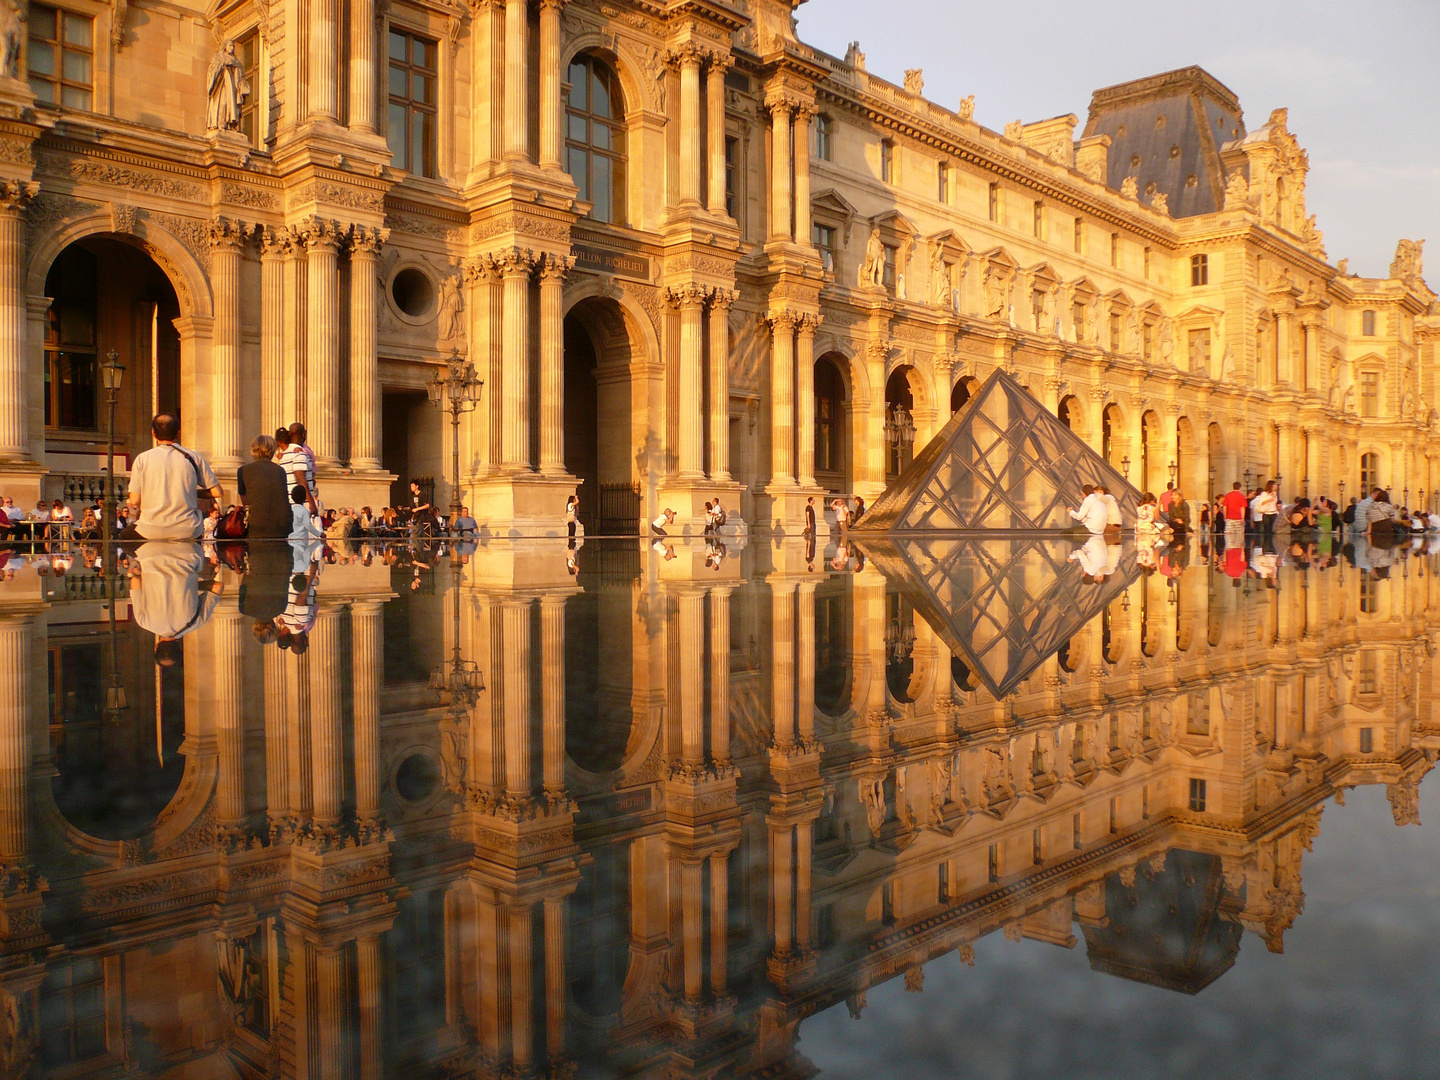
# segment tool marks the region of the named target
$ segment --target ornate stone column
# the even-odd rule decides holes
[[[527,56],[528,0],[505,0],[505,121],[504,158],[508,163],[528,162],[528,72]]]
[[[793,394],[794,352],[794,330],[799,320],[796,314],[788,311],[777,311],[768,316],[772,326],[771,400],[771,484],[778,486],[793,486],[795,482],[793,462],[794,431],[793,426],[794,405]]]
[[[309,700],[313,754],[313,816],[316,829],[323,839],[329,839],[340,823],[344,788],[343,765],[343,736],[340,697],[336,690],[343,685],[339,627],[340,609],[323,603],[318,609],[315,624],[310,634],[309,662]]]
[[[562,75],[560,65],[560,14],[566,0],[540,0],[539,11],[539,45],[540,141],[539,163],[544,168],[561,169],[563,157],[563,111],[561,97]]]
[[[732,63],[731,58],[717,54],[711,54],[706,83],[708,171],[707,209],[713,214],[722,215],[726,213],[725,156],[725,122],[726,118],[724,84],[726,73]]]
[[[503,412],[503,465],[507,471],[528,471],[530,466],[529,319],[532,258],[529,252],[514,249],[501,257],[503,280]],[[519,6],[523,14],[524,3],[520,0]],[[512,12],[516,1],[510,1]]]
[[[542,783],[547,796],[554,798],[563,794],[565,778],[565,607],[567,598],[564,594],[546,594],[540,600],[542,663]]]
[[[37,184],[13,180],[0,187],[0,460],[25,460],[30,457],[28,411],[30,404],[27,373],[28,312],[25,285],[26,266],[25,209],[38,190]]]
[[[242,439],[240,409],[242,396],[240,358],[240,270],[247,229],[244,224],[222,218],[210,222],[212,253],[211,277],[214,299],[214,314],[212,350],[213,465],[234,468],[241,464],[240,448]]]
[[[529,598],[507,598],[502,604],[502,635],[505,662],[503,670],[505,767],[506,796],[513,801],[527,802],[531,794],[530,681],[531,602]]]
[[[797,946],[801,952],[808,952],[810,947],[812,822],[804,821],[796,825],[795,876],[795,925]]]
[[[377,90],[375,64],[377,27],[376,23],[375,0],[350,0],[350,58],[349,125],[351,129],[366,133],[375,133],[375,111]]]
[[[772,619],[771,629],[772,645],[772,698],[773,742],[776,747],[784,749],[794,745],[795,659],[794,646],[796,581],[778,577],[770,582]]]
[[[702,967],[704,930],[702,923],[703,897],[702,889],[703,861],[681,858],[679,870],[679,879],[681,894],[683,981],[685,997],[692,1002],[698,1002],[703,991],[703,971]]]
[[[712,480],[727,482],[731,480],[729,468],[729,362],[730,344],[728,319],[731,308],[738,297],[738,291],[721,288],[712,293],[709,320],[709,473]]]
[[[790,823],[770,821],[770,855],[775,953],[778,957],[786,957],[792,952],[794,909],[793,871],[793,827]]]
[[[704,671],[703,660],[705,631],[704,592],[692,587],[683,589],[675,595],[676,611],[675,625],[680,655],[679,684],[675,689],[680,725],[682,765],[696,769],[704,765]]]
[[[547,897],[544,902],[546,1023],[547,1053],[552,1062],[565,1052],[565,1030],[567,995],[568,991],[565,966],[566,932],[563,899]]]
[[[788,95],[781,93],[768,97],[766,103],[771,112],[772,130],[772,152],[771,169],[772,191],[772,218],[769,231],[770,240],[789,240],[791,235],[791,100]]]
[[[208,690],[213,702],[218,764],[216,795],[216,818],[220,827],[234,835],[243,827],[245,816],[245,754],[242,704],[244,697],[242,662],[242,651],[247,620],[233,597],[222,598],[210,622],[210,638],[213,651]]]
[[[299,225],[286,228],[289,240],[288,251],[290,256],[285,269],[286,309],[282,330],[283,339],[282,352],[287,366],[281,381],[281,423],[287,424],[301,417],[307,407],[308,362],[307,355],[309,330],[308,305],[308,259],[305,246],[307,233]]]
[[[8,615],[0,618],[0,669],[7,674],[0,682],[0,865],[13,865],[28,854],[30,808],[29,779],[32,754],[30,736],[32,700],[33,641],[34,619],[28,615]]]
[[[797,589],[796,640],[796,704],[799,736],[805,744],[813,743],[815,711],[815,595],[817,583],[813,578],[799,582]]]
[[[730,587],[716,586],[709,593],[711,700],[710,704],[711,746],[711,757],[720,765],[729,765],[730,758]]]
[[[285,325],[285,265],[290,256],[290,236],[287,230],[264,227],[261,242],[261,385],[260,389],[262,428],[266,433],[279,424],[289,422],[284,406],[283,386],[286,380]]]
[[[383,1073],[383,1042],[382,985],[383,965],[380,937],[376,934],[364,934],[357,939],[357,999],[359,1018],[359,1080],[381,1080]]]
[[[533,908],[530,904],[518,903],[510,907],[509,928],[511,1023],[513,1061],[517,1072],[524,1074],[528,1071],[533,1057],[532,1019],[533,1015]]]
[[[340,375],[339,353],[337,257],[341,236],[335,222],[313,217],[303,227],[308,255],[307,264],[308,291],[306,356],[307,366],[305,417],[309,443],[318,465],[334,467],[338,464]]]
[[[266,763],[266,797],[267,815],[272,829],[284,827],[290,811],[289,749],[286,726],[289,705],[287,655],[277,649],[265,649],[263,659],[264,709]]]
[[[351,608],[352,641],[351,654],[352,671],[356,816],[363,828],[378,824],[381,817],[380,805],[382,761],[380,726],[380,693],[383,680],[384,656],[383,631],[383,602],[378,599],[355,600]]]
[[[337,119],[338,80],[337,75],[337,18],[338,0],[312,0],[308,10],[307,28],[310,38],[308,81],[309,117],[332,121]]]
[[[728,988],[728,852],[717,852],[710,855],[711,878],[711,914],[710,975],[712,991],[718,996],[723,996]]]
[[[809,125],[814,110],[809,107],[802,107],[795,110],[793,136],[795,200],[795,243],[807,247],[812,247],[811,228],[810,164]]]
[[[352,467],[358,471],[380,471],[381,396],[378,371],[376,289],[379,248],[388,238],[388,230],[356,227],[351,237],[350,338],[351,425],[350,458]]]
[[[1315,318],[1306,318],[1303,323],[1304,345],[1303,361],[1304,369],[1303,387],[1306,391],[1319,390],[1318,372],[1319,360],[1317,345],[1318,337],[1318,326]]]
[[[671,53],[671,62],[678,66],[680,75],[680,192],[679,205],[684,208],[701,206],[700,175],[701,145],[700,88],[700,69],[704,54],[696,45],[687,44]]]
[[[681,313],[678,395],[680,402],[697,404],[702,401],[703,345],[702,339],[703,317],[708,291],[705,287],[692,283],[667,289],[667,298]],[[702,438],[702,421],[699,409],[687,406],[681,409],[678,419],[678,476],[694,479],[703,477]]]
[[[571,256],[547,255],[541,265],[539,293],[540,317],[540,472],[555,475],[564,473],[564,367],[563,282],[576,260]],[[546,0],[547,7],[541,7],[543,12],[558,0]]]
[[[821,316],[813,314],[805,314],[799,318],[797,330],[797,344],[795,364],[796,380],[795,406],[797,458],[797,479],[802,487],[811,488],[817,486],[814,474],[815,430],[814,375],[814,340]]]

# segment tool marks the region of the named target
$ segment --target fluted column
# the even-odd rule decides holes
[[[814,111],[810,108],[803,107],[796,110],[794,117],[794,133],[793,137],[795,200],[795,242],[808,248],[811,244],[810,160],[809,124]]]
[[[0,460],[24,460],[30,457],[28,412],[31,396],[27,391],[28,355],[28,313],[25,284],[26,265],[25,210],[39,186],[25,182],[13,181],[0,186]]]
[[[1303,386],[1306,391],[1319,389],[1319,360],[1317,347],[1318,335],[1318,325],[1314,319],[1307,318],[1303,323],[1304,345],[1304,373]]]
[[[1293,342],[1292,333],[1293,313],[1285,310],[1275,312],[1276,322],[1275,328],[1277,348],[1277,379],[1281,384],[1294,384]]]
[[[512,1051],[516,1069],[522,1072],[528,1069],[533,1057],[533,971],[533,908],[527,904],[516,904],[510,908],[509,929],[509,943]]]
[[[316,218],[306,223],[304,229],[307,252],[308,303],[306,424],[309,444],[319,465],[338,465],[340,377],[338,321],[338,289],[337,256],[341,236],[334,222]]]
[[[357,997],[359,1028],[359,1080],[381,1080],[383,1073],[383,1041],[382,986],[383,966],[380,937],[375,934],[366,934],[357,939]]]
[[[531,259],[529,253],[516,250],[505,254],[501,261],[503,277],[503,414],[503,466],[510,471],[528,470],[530,466],[529,322]]]
[[[540,62],[539,86],[540,98],[540,145],[539,164],[546,168],[560,168],[563,160],[563,111],[561,97],[562,74],[560,64],[560,14],[566,0],[540,0],[539,20]]]
[[[289,747],[287,736],[287,717],[289,713],[287,654],[277,649],[265,649],[263,657],[264,718],[266,763],[266,799],[267,815],[272,826],[280,824],[290,812]]]
[[[240,404],[243,395],[240,364],[240,270],[247,229],[243,224],[225,219],[211,221],[212,264],[211,273],[214,302],[214,317],[211,356],[212,360],[213,464],[218,467],[237,467],[241,462],[240,454],[241,432]]]
[[[344,1047],[349,1042],[345,952],[343,946],[317,948],[315,952],[318,1050],[318,1069],[314,1072],[320,1080],[341,1080],[344,1075]]]
[[[728,764],[730,757],[730,588],[716,585],[709,593],[711,700],[710,705],[711,756],[717,763]]]
[[[703,989],[703,971],[702,967],[704,928],[702,924],[703,896],[702,890],[703,862],[681,859],[679,873],[681,893],[683,977],[684,992],[687,999],[693,1002],[700,999]]]
[[[261,430],[267,434],[280,423],[290,423],[284,405],[283,387],[286,381],[285,326],[285,268],[291,245],[288,230],[265,226],[261,240],[261,377],[260,396]]]
[[[531,601],[527,599],[507,599],[502,605],[503,644],[505,661],[503,686],[504,700],[505,779],[507,796],[516,800],[527,800],[531,794],[530,679]]]
[[[377,29],[375,15],[375,0],[350,0],[350,58],[349,123],[351,129],[370,134],[376,132],[375,113],[377,87],[375,66]]]
[[[0,619],[0,670],[6,673],[0,681],[0,861],[9,866],[27,854],[30,810],[29,779],[31,760],[30,727],[32,702],[33,638],[34,621],[32,616],[7,616]]]
[[[679,67],[680,81],[680,192],[679,205],[683,207],[697,207],[701,204],[700,175],[701,145],[700,90],[700,70],[704,55],[698,47],[691,43],[671,52],[671,60]]]
[[[351,607],[352,642],[351,650],[352,682],[354,690],[353,708],[356,816],[362,824],[374,823],[380,819],[381,768],[380,701],[384,664],[383,623],[383,602],[376,600],[357,600]]]
[[[793,420],[794,329],[798,320],[796,315],[786,310],[770,315],[773,335],[771,373],[771,484],[779,486],[794,485],[793,448],[794,439]]]
[[[339,610],[323,604],[318,610],[315,624],[310,634],[309,661],[309,699],[313,754],[313,817],[318,830],[331,831],[340,823],[344,787],[343,766],[343,738],[340,696],[336,689],[342,686],[342,660],[340,651]]]
[[[728,852],[718,852],[710,855],[711,879],[710,977],[712,991],[719,997],[726,993],[728,978]]]
[[[796,668],[798,731],[801,739],[808,744],[813,740],[815,713],[815,597],[817,582],[811,579],[799,583],[797,587],[796,638]]]
[[[565,777],[565,615],[566,595],[546,594],[540,600],[541,635],[542,721],[542,784],[547,795],[555,796],[563,792]]]
[[[772,623],[771,627],[772,649],[772,695],[773,739],[775,745],[784,748],[794,744],[795,659],[794,655],[795,603],[796,584],[794,580],[778,579],[771,582]]]
[[[566,926],[563,900],[551,897],[544,901],[545,969],[546,1007],[546,1037],[547,1053],[552,1061],[564,1053],[567,994],[568,990],[565,962],[566,950]]]
[[[376,286],[379,249],[388,237],[388,230],[356,227],[351,240],[350,322],[351,435],[350,444],[350,461],[356,471],[376,471],[380,469],[381,396],[378,370],[376,296]]]
[[[686,766],[697,767],[704,764],[704,676],[703,658],[705,629],[704,606],[705,594],[697,589],[687,589],[676,596],[676,629],[681,660],[679,685],[676,689],[681,732],[681,747],[682,761]]]
[[[307,27],[310,38],[308,88],[310,117],[334,121],[337,117],[338,83],[337,72],[337,11],[340,0],[310,0]]]
[[[505,105],[505,160],[512,162],[528,162],[528,98],[527,51],[528,7],[527,0],[505,0],[505,81],[504,85]]]
[[[771,169],[772,191],[772,216],[769,232],[771,240],[789,239],[791,234],[791,104],[788,98],[782,95],[767,102],[771,111],[772,133],[772,152]]]
[[[814,361],[814,340],[820,320],[819,315],[807,314],[799,318],[796,337],[795,379],[796,383],[795,405],[797,460],[797,478],[802,487],[815,487],[814,466],[815,440]]]
[[[214,723],[217,740],[218,771],[216,793],[216,816],[221,827],[232,829],[241,826],[245,817],[245,754],[242,706],[245,697],[242,664],[242,652],[246,621],[235,600],[225,596],[209,622],[213,650],[212,665],[209,671],[210,691],[213,695]]]
[[[679,400],[688,406],[680,411],[678,422],[678,470],[681,477],[698,478],[703,476],[702,439],[702,419],[698,405],[702,400],[703,348],[702,332],[704,308],[708,292],[704,286],[689,284],[667,290],[668,300],[679,309],[681,318],[678,384]]]
[[[809,951],[810,937],[812,822],[806,821],[798,824],[796,828],[795,873],[795,924],[797,945],[801,951]]]
[[[788,823],[772,823],[770,827],[770,854],[775,952],[782,956],[789,954],[792,948],[794,907],[793,898],[793,827]]]
[[[728,482],[731,478],[729,467],[729,356],[730,352],[729,313],[738,295],[734,290],[719,288],[712,293],[709,328],[709,473],[712,480]]]
[[[574,257],[548,255],[541,266],[539,291],[540,315],[540,471],[551,474],[564,473],[564,364],[563,285],[565,277],[574,265]],[[547,4],[553,4],[556,0],[547,0]]]
[[[309,333],[308,257],[306,251],[306,231],[297,225],[286,228],[288,242],[287,249],[290,257],[285,265],[285,312],[282,330],[282,353],[286,366],[281,378],[281,415],[277,423],[287,424],[300,418],[307,408],[308,360],[307,354]]]
[[[728,56],[712,55],[708,69],[706,85],[707,98],[708,188],[707,209],[715,214],[725,214],[725,102],[724,85],[726,73],[732,62]]]

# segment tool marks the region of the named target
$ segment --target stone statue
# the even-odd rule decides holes
[[[0,76],[7,78],[19,78],[21,49],[26,35],[24,24],[26,20],[25,9],[15,0],[0,0]]]
[[[1044,291],[1042,297],[1041,325],[1037,328],[1039,332],[1049,334],[1057,334],[1055,311],[1055,289],[1051,288]]]
[[[1235,373],[1235,358],[1232,346],[1227,344],[1222,357],[1221,374],[1221,381],[1227,383],[1233,380]]]
[[[1337,272],[1339,276],[1348,276],[1348,258],[1340,259],[1336,266]]]
[[[960,120],[968,122],[973,122],[975,102],[975,96],[972,94],[961,99],[957,113]]]
[[[1249,200],[1249,184],[1244,174],[1237,170],[1230,174],[1227,180],[1224,207],[1226,211],[1242,210],[1247,207]]]
[[[1008,140],[1016,142],[1022,141],[1024,124],[1022,120],[1016,120],[1011,122],[1006,123],[1004,129],[1004,137]]]
[[[235,129],[239,127],[241,106],[251,92],[251,87],[245,76],[242,63],[235,53],[234,39],[227,39],[210,63],[207,81],[209,98],[207,113],[207,129],[214,131]]]
[[[1422,279],[1422,254],[1424,241],[1415,241],[1403,239],[1398,243],[1394,259],[1390,267],[1390,278],[1412,285]]]
[[[932,305],[942,307],[949,306],[951,301],[949,276],[949,267],[945,260],[944,244],[936,242],[930,248],[930,269],[931,279],[930,292]]]
[[[1088,314],[1086,320],[1088,332],[1087,341],[1091,343],[1099,343],[1103,332],[1104,304],[1101,296],[1095,295],[1090,301]]]
[[[917,68],[915,69],[906,69],[904,77],[904,87],[907,92],[918,97],[922,95],[924,86],[923,69]]]
[[[1140,333],[1140,317],[1138,309],[1132,307],[1126,317],[1123,350],[1127,355],[1135,355],[1139,353]]]
[[[844,60],[846,64],[855,70],[860,71],[865,71],[866,55],[860,50],[858,41],[853,41],[849,43]]]
[[[1002,269],[993,266],[987,269],[984,285],[985,293],[985,313],[987,318],[998,319],[1003,317],[1008,303],[1008,280]]]
[[[872,228],[867,244],[865,255],[861,268],[859,284],[860,288],[883,288],[884,282],[885,251],[878,226]]]
[[[1122,184],[1120,191],[1123,198],[1138,201],[1138,183],[1135,177],[1131,176],[1125,178]]]
[[[1161,361],[1168,366],[1174,366],[1173,358],[1175,349],[1174,321],[1167,316],[1162,316],[1158,329],[1158,336]]]
[[[459,274],[446,276],[441,283],[438,323],[440,340],[459,342],[465,339],[465,331],[463,315],[464,305],[459,283]]]
[[[1154,211],[1164,216],[1169,216],[1168,197],[1164,192],[1156,191],[1152,196],[1151,207]]]

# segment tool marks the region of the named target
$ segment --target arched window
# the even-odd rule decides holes
[[[598,221],[625,224],[626,156],[623,97],[618,78],[612,69],[596,58],[588,55],[578,55],[570,64],[568,78],[570,86],[566,105],[567,117],[566,140],[568,170],[579,190],[578,197],[593,204],[591,217]]]
[[[814,382],[815,416],[815,469],[818,479],[834,490],[841,490],[845,480],[845,389],[843,379],[833,360],[823,357],[815,366]]]

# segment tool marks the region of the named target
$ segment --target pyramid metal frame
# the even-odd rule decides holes
[[[861,531],[954,532],[1063,531],[1076,526],[1066,510],[1081,503],[1084,483],[1103,484],[1116,497],[1125,520],[1133,522],[1141,495],[1127,480],[1007,372],[997,369],[966,405],[954,415],[877,500],[854,528]],[[1021,494],[1037,475],[1044,481],[1044,501],[1034,505]],[[993,412],[1004,418],[998,424]]]
[[[1141,574],[1131,548],[1122,553],[1114,573],[1102,581],[1086,581],[1083,566],[1069,557],[1076,547],[1070,540],[1054,536],[1023,538],[1010,534],[945,538],[919,538],[901,543],[879,537],[859,542],[876,567],[911,600],[912,606],[998,701],[1016,690],[1033,672],[1120,595]],[[1005,644],[1002,663],[997,645]]]

